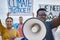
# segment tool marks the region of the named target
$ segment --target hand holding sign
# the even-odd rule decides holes
[[[7,17],[9,17],[10,13],[9,11],[7,14]]]

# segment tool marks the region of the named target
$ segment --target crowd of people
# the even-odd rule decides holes
[[[22,38],[22,40],[25,40],[26,38],[25,39],[22,31],[23,19],[23,17],[21,15],[19,18],[19,23],[14,23],[13,25],[13,18],[9,17],[10,13],[8,11],[7,16],[7,17],[5,21],[6,25],[7,28],[4,27],[1,22],[1,18],[0,21],[0,35],[2,36],[2,40],[13,40],[18,37],[18,38]],[[57,29],[60,24],[60,14],[59,12],[59,16],[55,18],[51,21],[46,21],[46,15],[47,17],[46,12],[47,12],[45,8],[41,8],[37,10],[37,13],[36,18],[40,19],[45,23],[47,31],[45,38],[41,39],[44,40],[55,40],[54,35],[53,37],[52,29],[55,28]],[[34,13],[32,13],[32,14],[34,18]],[[14,27],[14,29],[11,28]]]

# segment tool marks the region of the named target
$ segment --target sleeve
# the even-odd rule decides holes
[[[20,35],[18,31],[17,32],[16,36],[19,37],[20,37]]]
[[[0,19],[0,34],[2,34],[2,31],[6,29],[2,24]]]
[[[56,28],[53,24],[52,21],[48,21],[50,22],[47,22],[48,27],[51,29]]]

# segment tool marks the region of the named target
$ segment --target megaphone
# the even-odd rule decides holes
[[[29,40],[41,40],[45,37],[46,33],[46,28],[44,22],[39,19],[35,18],[30,18],[26,20],[23,25],[23,31],[22,29],[24,37],[28,39]]]

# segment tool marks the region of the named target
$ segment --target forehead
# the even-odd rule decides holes
[[[46,15],[46,11],[40,11],[39,10],[38,15]]]
[[[46,11],[39,11],[38,13],[42,14],[40,13],[46,13]]]
[[[13,20],[9,18],[5,21],[13,21]]]

